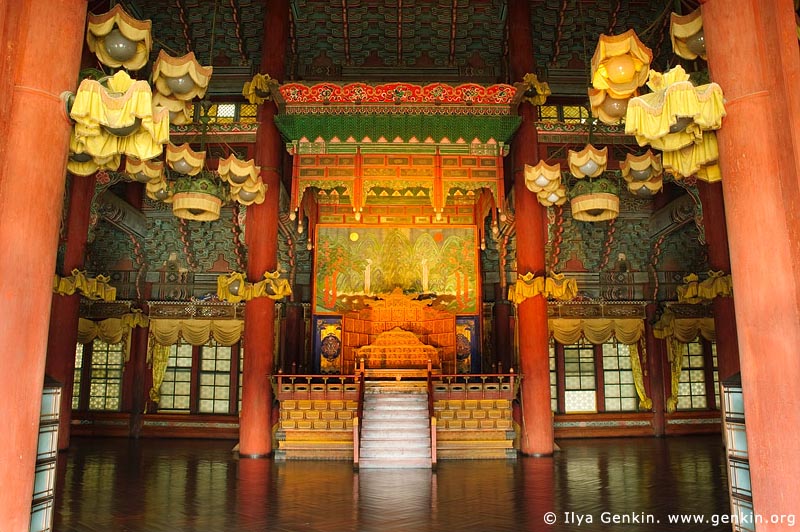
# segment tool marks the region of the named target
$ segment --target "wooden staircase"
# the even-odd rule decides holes
[[[364,392],[363,418],[360,431],[359,468],[432,468],[431,437],[427,387],[426,383],[381,381],[367,382]]]

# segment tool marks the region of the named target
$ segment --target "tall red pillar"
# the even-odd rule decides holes
[[[240,415],[240,455],[247,457],[266,457],[272,453],[271,421],[273,396],[269,377],[273,370],[275,302],[268,298],[257,298],[246,303],[245,310],[244,356],[242,409]],[[248,248],[247,278],[251,282],[261,281],[266,271],[272,272],[277,269],[277,249],[280,173],[284,149],[280,134],[273,120],[276,110],[274,103],[268,102],[259,107],[259,128],[256,141],[256,163],[261,166],[261,176],[267,188],[265,201],[260,205],[252,205],[247,208],[245,237]],[[277,0],[266,5],[261,71],[276,79],[283,79],[285,51],[288,38],[289,8],[288,0]]]
[[[0,44],[3,60],[2,73],[13,77],[0,81],[5,110],[0,131],[0,299],[0,384],[4,399],[0,404],[0,416],[3,426],[3,444],[0,449],[0,520],[3,530],[19,532],[29,530],[40,407],[60,216],[64,191],[66,160],[70,126],[60,94],[64,91],[76,89],[87,3],[83,0],[21,0],[0,3]]]
[[[551,455],[554,449],[553,426],[550,397],[547,301],[540,295],[524,301],[518,308],[519,349],[521,380],[522,433],[520,440],[522,453],[529,455]],[[531,272],[537,275],[545,275],[545,247],[546,243],[544,209],[524,184],[524,164],[534,165],[539,160],[537,133],[535,127],[537,111],[530,103],[524,102],[520,106],[521,124],[513,141],[513,163],[515,215],[517,246],[517,273],[521,275]],[[510,71],[512,80],[522,80],[525,74],[535,72],[535,66],[528,2],[524,0],[510,0],[508,4]]]
[[[71,402],[74,380],[75,356],[78,330],[80,294],[76,293],[70,296],[53,294],[45,371],[49,375],[63,384],[62,392],[65,399],[61,403],[58,442],[59,449],[63,450],[69,448],[72,406]],[[73,269],[83,269],[90,218],[90,208],[95,188],[95,176],[71,176],[67,224],[67,236],[63,267],[59,274],[68,277]]]
[[[724,209],[722,185],[718,183],[697,182],[702,205],[709,264],[712,270],[730,273],[730,257],[728,249],[728,237]],[[733,297],[715,297],[713,304],[719,377],[721,381],[730,377],[740,371],[737,331]]]
[[[656,305],[652,303],[646,306],[645,335],[645,345],[647,356],[647,375],[646,388],[652,401],[653,417],[653,435],[659,437],[664,436],[666,431],[665,408],[666,401],[665,390],[666,382],[664,368],[666,356],[662,347],[663,343],[654,337],[652,325],[655,317]]]
[[[755,513],[766,517],[795,514],[800,496],[800,455],[795,451],[800,445],[800,397],[796,388],[800,378],[800,357],[796,356],[800,332],[800,211],[796,208],[800,200],[800,96],[796,89],[800,80],[800,62],[792,0],[737,2],[735,14],[725,0],[707,0],[702,7],[709,66],[712,79],[721,85],[725,95],[727,116],[718,135],[733,282],[752,487]],[[758,523],[759,532],[785,530],[785,523],[766,522]]]

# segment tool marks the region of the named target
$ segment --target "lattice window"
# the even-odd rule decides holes
[[[539,120],[545,122],[559,122],[559,110],[558,106],[554,105],[544,105],[539,107]]]
[[[561,117],[563,122],[568,123],[585,123],[593,119],[591,119],[589,111],[586,107],[565,105],[561,107],[562,116]]]
[[[239,104],[239,121],[242,122],[249,123],[256,122],[257,118],[257,114],[258,106],[254,104]]]
[[[707,408],[705,365],[705,358],[702,343],[698,341],[694,341],[687,344],[679,344],[684,351],[678,390],[677,405],[678,410],[703,409]]]
[[[718,363],[717,346],[715,342],[710,343],[712,357],[713,371],[713,383],[716,399],[715,409],[720,409],[721,405],[722,398],[720,385],[719,378]]]
[[[549,358],[550,380],[551,408],[552,412],[556,412],[558,408],[558,396],[556,351],[554,341],[551,339],[549,346]]]
[[[593,345],[581,340],[580,344],[564,345],[565,371],[565,412],[593,412],[597,411],[596,398],[596,386],[594,352]]]
[[[91,357],[90,381],[89,410],[114,411],[119,411],[120,407],[123,367],[124,362],[123,349],[124,343],[110,344],[96,338],[92,344]]]
[[[75,366],[73,379],[72,406],[72,410],[78,410],[80,406],[80,395],[82,380],[83,356],[84,348],[83,344],[78,343],[76,346],[75,361]]]
[[[241,412],[242,404],[243,375],[244,359],[244,348],[243,343],[240,343],[239,352],[239,365],[238,369],[239,373],[238,378],[238,405],[237,412]]]
[[[602,344],[603,359],[604,401],[605,411],[637,411],[637,397],[630,357],[630,346],[614,342]]]
[[[256,122],[257,118],[257,105],[237,103],[221,103],[213,103],[205,116],[209,123],[215,123],[222,124],[239,122],[250,123]],[[198,102],[194,109],[194,121],[198,123],[203,116],[203,111]]]
[[[167,366],[160,390],[161,399],[159,403],[159,411],[180,411],[189,412],[191,407],[192,346],[188,344],[180,343],[171,346]]]
[[[198,412],[203,413],[212,413],[225,414],[230,413],[230,398],[232,347],[217,345],[215,341],[211,340],[208,345],[202,346],[200,354],[199,381],[199,393]]]

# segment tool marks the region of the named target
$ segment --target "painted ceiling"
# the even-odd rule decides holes
[[[434,0],[422,2],[402,0],[291,0],[287,16],[290,20],[286,80],[353,80],[372,81],[389,80],[442,81],[465,80],[487,83],[507,82],[507,0]],[[633,28],[654,52],[654,66],[665,69],[671,56],[668,33],[669,13],[676,8],[676,2],[657,0],[530,0],[531,28],[539,74],[581,87],[584,95],[588,76],[585,66],[594,51],[599,33],[614,34]],[[259,0],[122,0],[123,6],[135,16],[153,20],[154,54],[162,48],[176,55],[193,51],[204,64],[255,72],[261,59],[264,20],[271,2]],[[98,13],[108,8],[108,0],[90,2],[90,10]],[[696,0],[678,1],[684,13],[696,8]]]

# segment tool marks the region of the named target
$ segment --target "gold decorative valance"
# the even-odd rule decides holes
[[[732,294],[732,279],[730,274],[726,274],[721,271],[709,271],[706,280],[700,281],[697,275],[692,273],[684,277],[684,284],[676,288],[679,302],[684,303],[694,304],[712,300],[717,297],[730,297]]]
[[[133,313],[125,314],[119,318],[110,318],[99,321],[95,321],[83,318],[79,318],[78,329],[77,343],[82,344],[92,343],[95,339],[99,339],[109,344],[117,344],[124,341],[126,344],[124,354],[126,362],[129,360],[130,346],[130,330],[134,327],[147,327],[149,323],[148,318],[139,311],[134,311]]]
[[[235,303],[246,301],[259,297],[268,297],[274,300],[278,300],[291,295],[292,291],[288,280],[279,277],[279,272],[264,272],[264,280],[254,283],[247,282],[243,273],[234,272],[217,277],[217,295],[222,300]]]
[[[272,100],[272,91],[273,87],[277,91],[278,85],[277,81],[273,79],[267,74],[256,73],[251,81],[245,83],[242,92],[243,96],[252,104],[259,104]]]
[[[211,336],[220,345],[229,346],[238,342],[242,335],[245,321],[236,319],[220,320],[192,320],[150,319],[150,334],[156,343],[165,346],[176,344],[181,339],[193,345],[205,345]]]
[[[87,278],[85,272],[76,269],[72,269],[72,275],[66,277],[54,276],[53,290],[56,294],[63,295],[73,295],[77,290],[86,298],[94,300],[103,300],[109,302],[116,300],[116,289],[108,284],[110,278],[102,275],[92,278]]]
[[[715,341],[715,330],[714,319],[710,317],[686,318],[677,318],[669,309],[664,312],[661,318],[653,327],[654,337],[662,339],[666,339],[673,338],[678,341],[684,343],[688,343],[694,341],[699,335],[710,341]]]
[[[542,276],[536,277],[531,272],[517,277],[517,282],[509,287],[508,299],[516,304],[520,304],[527,299],[542,294],[545,298],[563,300],[571,300],[577,295],[578,289],[576,280],[566,278],[564,274],[553,274],[546,278]]]
[[[628,345],[633,345],[637,343],[644,333],[644,321],[640,319],[605,319],[601,318],[583,319],[554,318],[547,321],[550,331],[555,340],[564,345],[577,344],[582,337],[594,344],[602,344],[607,342],[612,338],[616,338],[618,342]]]

